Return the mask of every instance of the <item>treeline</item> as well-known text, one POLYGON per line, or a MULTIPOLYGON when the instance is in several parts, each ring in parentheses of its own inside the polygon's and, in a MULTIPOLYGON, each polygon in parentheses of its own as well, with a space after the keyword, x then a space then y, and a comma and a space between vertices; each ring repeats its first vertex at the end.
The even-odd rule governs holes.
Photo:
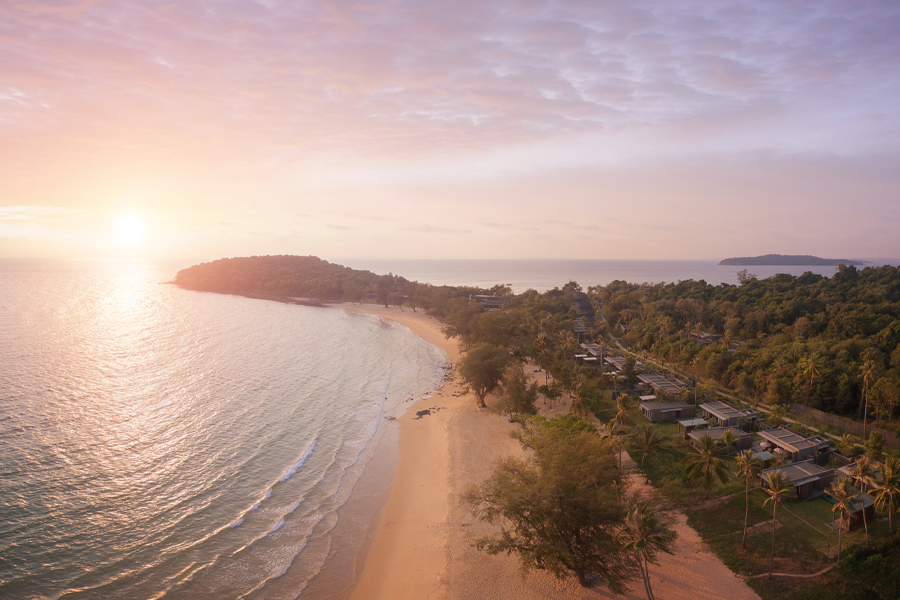
POLYGON ((878 419, 893 418, 900 404, 900 269, 889 266, 860 269, 842 265, 831 279, 808 272, 798 277, 782 274, 761 280, 744 272, 741 285, 710 285, 703 281, 685 281, 675 284, 639 285, 618 281, 588 289, 589 295, 607 319, 607 327, 622 330, 633 349, 645 351, 741 393, 775 404, 802 403, 824 411, 861 417, 867 400, 870 415, 878 419), (714 343, 702 344, 700 339, 704 332, 723 336, 714 343))

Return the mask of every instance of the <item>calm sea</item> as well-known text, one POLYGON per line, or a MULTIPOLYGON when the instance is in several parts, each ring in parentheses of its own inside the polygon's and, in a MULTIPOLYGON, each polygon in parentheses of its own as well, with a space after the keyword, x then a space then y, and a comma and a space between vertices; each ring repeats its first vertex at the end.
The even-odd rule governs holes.
MULTIPOLYGON (((749 267, 719 266, 718 261, 684 260, 422 260, 411 259, 383 260, 351 259, 331 260, 356 269, 368 270, 378 274, 394 273, 409 280, 438 285, 468 285, 482 287, 491 287, 497 284, 510 284, 514 293, 521 293, 531 288, 540 292, 563 286, 569 281, 576 281, 585 288, 596 285, 606 285, 615 280, 621 280, 633 283, 671 283, 683 280, 703 280, 713 285, 738 283, 737 273, 745 268, 762 279, 780 273, 800 275, 808 271, 830 277, 837 271, 836 267, 791 266, 785 267, 757 266, 749 267)), ((891 264, 896 266, 898 262, 874 261, 872 265, 891 264)))
MULTIPOLYGON (((446 356, 401 326, 336 309, 320 309, 183 290, 161 283, 173 279, 174 267, 139 263, 79 263, 1 259, 0 264, 0 598, 130 599, 169 598, 268 598, 329 597, 352 576, 354 559, 383 494, 376 480, 362 486, 375 449, 397 430, 385 417, 399 413, 407 400, 427 395, 441 382, 446 356), (335 583, 316 586, 316 576, 335 583), (366 501, 351 501, 353 490, 366 501)), ((390 467, 381 469, 385 486, 390 480, 390 467)))

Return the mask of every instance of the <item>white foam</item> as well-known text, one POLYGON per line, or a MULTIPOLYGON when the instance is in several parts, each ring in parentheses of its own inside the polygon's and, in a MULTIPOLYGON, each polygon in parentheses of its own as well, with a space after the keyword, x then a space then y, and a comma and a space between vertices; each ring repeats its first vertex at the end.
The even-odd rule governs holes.
POLYGON ((232 528, 233 528, 237 527, 243 523, 243 517, 241 517, 227 527, 232 528))
POLYGON ((292 476, 302 467, 305 462, 309 457, 317 444, 315 438, 307 449, 302 457, 291 469, 286 472, 279 478, 278 482, 283 482, 287 480, 292 476))

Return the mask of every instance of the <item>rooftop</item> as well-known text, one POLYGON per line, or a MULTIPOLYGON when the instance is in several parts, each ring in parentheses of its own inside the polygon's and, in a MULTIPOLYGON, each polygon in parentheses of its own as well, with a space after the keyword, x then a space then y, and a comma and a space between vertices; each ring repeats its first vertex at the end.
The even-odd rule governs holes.
POLYGON ((719 440, 721 438, 725 431, 732 431, 737 439, 749 437, 749 436, 753 435, 732 427, 716 427, 705 429, 691 431, 688 436, 699 441, 702 438, 708 434, 713 441, 719 440))
POLYGON ((816 465, 811 461, 805 461, 783 466, 762 470, 762 476, 765 477, 767 473, 780 471, 785 476, 789 477, 794 486, 798 486, 819 479, 828 474, 834 472, 833 470, 825 469, 816 465))
POLYGON ((699 405, 702 410, 703 409, 721 419, 726 420, 736 417, 745 417, 756 416, 756 413, 748 409, 737 409, 723 402, 717 401, 713 401, 699 405))
POLYGON ((827 444, 826 440, 820 437, 806 438, 790 430, 780 427, 764 431, 760 431, 759 435, 777 445, 783 447, 796 451, 818 447, 823 444, 827 444))
POLYGON ((650 401, 650 402, 641 402, 641 408, 646 408, 650 410, 660 410, 664 412, 668 411, 681 409, 690 406, 680 401, 650 401))

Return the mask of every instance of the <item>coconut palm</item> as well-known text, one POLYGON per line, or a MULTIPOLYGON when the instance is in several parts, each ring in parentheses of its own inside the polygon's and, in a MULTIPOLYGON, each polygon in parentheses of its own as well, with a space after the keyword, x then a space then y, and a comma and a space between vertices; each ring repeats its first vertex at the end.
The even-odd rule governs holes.
POLYGON ((577 372, 575 380, 574 391, 572 403, 569 411, 570 413, 583 418, 588 416, 589 412, 587 405, 590 395, 590 381, 584 372, 577 372))
POLYGON ((867 410, 868 400, 868 393, 870 385, 875 379, 877 367, 874 361, 870 360, 866 360, 863 365, 861 374, 864 384, 864 400, 863 423, 863 439, 866 439, 867 410))
POLYGON ((609 439, 618 456, 618 464, 620 471, 622 467, 622 460, 620 444, 615 434, 618 424, 617 420, 614 418, 604 424, 609 439))
POLYGON ((707 433, 699 441, 700 446, 696 453, 690 453, 686 455, 684 460, 687 466, 686 473, 690 479, 702 479, 702 484, 706 491, 706 498, 709 498, 710 492, 715 485, 715 479, 719 479, 722 484, 727 483, 729 477, 729 473, 716 445, 707 433))
POLYGON ((868 547, 869 543, 866 514, 864 500, 865 491, 872 482, 874 473, 872 468, 871 461, 866 455, 860 455, 855 459, 855 463, 849 468, 849 476, 855 482, 859 489, 859 502, 862 510, 863 520, 865 530, 866 546, 868 547))
POLYGON ((770 561, 770 568, 769 579, 771 579, 774 565, 776 518, 777 507, 783 502, 783 500, 793 488, 790 478, 783 475, 780 470, 767 473, 765 481, 765 491, 769 497, 764 501, 764 506, 771 502, 773 507, 772 546, 770 561))
POLYGON ((889 456, 882 465, 880 470, 881 480, 874 494, 875 506, 880 510, 888 513, 890 533, 893 534, 892 514, 900 508, 900 460, 895 456, 889 456))
POLYGON ((642 452, 641 469, 644 472, 646 484, 650 482, 648 473, 645 469, 646 460, 653 454, 662 447, 662 437, 658 430, 651 424, 647 423, 639 426, 631 437, 631 443, 633 447, 642 452))
POLYGON ((653 508, 647 502, 641 502, 626 515, 625 526, 620 533, 620 539, 623 544, 623 549, 633 551, 640 568, 648 600, 655 600, 649 578, 649 564, 657 564, 656 557, 657 552, 661 551, 672 554, 674 542, 677 537, 677 533, 667 527, 666 523, 661 522, 653 508))
POLYGON ((737 437, 733 431, 729 429, 723 432, 719 439, 719 443, 724 449, 726 455, 730 455, 731 449, 737 445, 738 441, 737 437))
POLYGON ((760 476, 762 469, 762 464, 758 459, 754 458, 752 450, 746 450, 736 455, 736 463, 738 468, 737 477, 745 479, 745 518, 742 541, 742 548, 746 548, 746 536, 748 524, 749 512, 749 489, 750 481, 754 480, 760 476))
POLYGON ((848 433, 844 433, 836 443, 837 448, 846 456, 849 451, 853 448, 854 444, 852 436, 848 433))
POLYGON ((617 400, 617 406, 616 404, 617 411, 616 418, 621 426, 627 426, 628 424, 629 397, 621 394, 617 400))
POLYGON ((839 511, 840 515, 839 534, 838 561, 840 563, 841 558, 843 523, 845 516, 849 518, 853 511, 853 498, 855 495, 855 490, 850 479, 845 477, 841 477, 831 483, 830 487, 826 490, 833 500, 832 510, 833 514, 839 511))

